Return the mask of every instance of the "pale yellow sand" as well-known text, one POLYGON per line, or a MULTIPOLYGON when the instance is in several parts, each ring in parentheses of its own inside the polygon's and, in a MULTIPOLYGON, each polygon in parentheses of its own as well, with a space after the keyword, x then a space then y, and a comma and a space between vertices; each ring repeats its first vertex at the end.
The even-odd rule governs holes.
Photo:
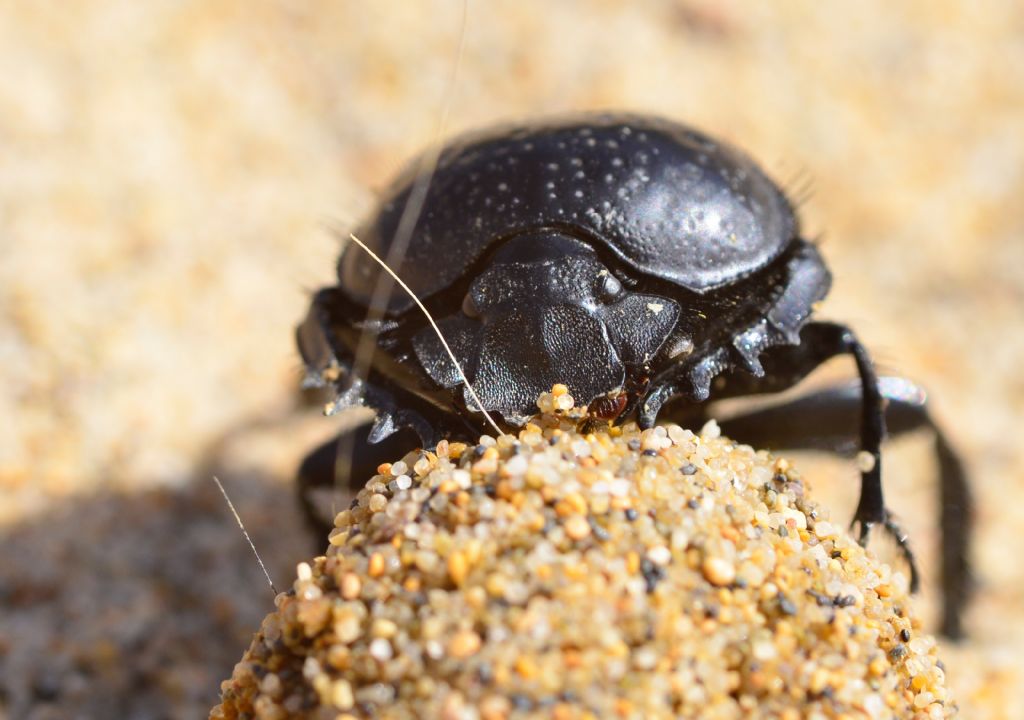
MULTIPOLYGON (((270 603, 256 566, 206 476, 212 468, 223 474, 284 586, 296 560, 309 554, 289 501, 288 476, 307 446, 333 432, 336 422, 292 413, 297 366, 290 335, 312 288, 330 281, 337 244, 323 226, 336 221, 346 227, 372 206, 373 192, 434 134, 458 34, 460 3, 422 8, 324 2, 300 10, 285 2, 11 3, 0 10, 0 325, 0 517, 6 558, 0 570, 0 706, 11 716, 60 717, 67 708, 139 718, 153 709, 186 718, 205 711, 270 603), (247 592, 228 596, 218 579, 228 569, 243 576, 247 592)), ((1024 717, 1018 688, 1024 681, 1024 569, 1019 561, 1024 477, 1021 307, 1024 302, 1024 48, 1024 12, 1013 4, 889 3, 763 5, 732 3, 471 3, 464 58, 451 105, 451 130, 506 118, 597 107, 654 111, 697 124, 746 148, 780 179, 811 177, 815 193, 803 208, 807 234, 820 235, 836 279, 822 314, 853 323, 883 364, 930 387, 935 408, 969 461, 979 497, 978 573, 981 585, 965 644, 942 652, 965 717, 1024 717)), ((913 439, 892 448, 887 469, 892 507, 908 522, 930 572, 934 513, 927 443, 913 439)), ((852 511, 855 473, 848 465, 802 461, 805 474, 834 474, 836 521, 852 511)), ((920 607, 931 613, 935 591, 928 583, 920 607)), ((851 375, 849 364, 837 363, 833 375, 851 375)))

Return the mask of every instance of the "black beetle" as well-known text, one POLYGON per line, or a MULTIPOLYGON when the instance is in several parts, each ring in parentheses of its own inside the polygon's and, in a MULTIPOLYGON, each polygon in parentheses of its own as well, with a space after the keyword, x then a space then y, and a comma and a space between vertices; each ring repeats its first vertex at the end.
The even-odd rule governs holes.
MULTIPOLYGON (((923 394, 906 381, 877 377, 867 351, 848 326, 809 320, 815 305, 826 296, 832 279, 816 246, 801 236, 794 209, 782 190, 745 154, 688 127, 652 117, 605 114, 495 129, 456 140, 443 149, 428 185, 414 168, 398 179, 384 197, 377 213, 355 234, 382 257, 390 251, 413 193, 426 191, 396 269, 434 315, 486 409, 514 427, 534 412, 537 395, 561 381, 576 398, 607 419, 635 417, 644 428, 665 417, 691 425, 703 420, 709 400, 787 390, 833 355, 852 355, 860 382, 721 423, 726 434, 753 445, 845 451, 859 446, 862 456, 861 496, 854 518, 863 543, 872 525, 882 525, 900 544, 916 588, 918 575, 908 543, 883 503, 880 449, 888 421, 893 433, 928 426, 935 431, 942 481, 944 633, 957 636, 967 595, 969 495, 961 464, 926 412, 923 394)), ((378 463, 447 437, 474 439, 485 429, 482 417, 425 317, 405 293, 392 292, 379 319, 366 320, 372 296, 381 281, 380 267, 352 243, 340 256, 337 286, 319 290, 296 336, 310 386, 332 385, 338 395, 333 407, 364 404, 376 410, 376 422, 314 451, 300 469, 300 495, 309 518, 317 517, 306 492, 311 486, 334 482, 338 442, 349 442, 352 466, 337 471, 361 481, 373 474, 378 463), (351 373, 359 339, 368 331, 376 335, 378 345, 362 378, 351 373)))

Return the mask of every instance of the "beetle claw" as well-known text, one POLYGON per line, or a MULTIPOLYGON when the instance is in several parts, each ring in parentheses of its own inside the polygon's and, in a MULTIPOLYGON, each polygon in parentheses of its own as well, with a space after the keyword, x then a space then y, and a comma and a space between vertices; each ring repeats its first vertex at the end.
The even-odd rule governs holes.
MULTIPOLYGON (((885 531, 896 543, 904 560, 907 564, 910 576, 910 591, 917 593, 920 587, 920 575, 915 556, 910 546, 909 539, 907 534, 889 511, 885 510, 881 524, 885 531)), ((872 521, 865 521, 855 518, 851 524, 851 529, 856 529, 858 542, 861 546, 866 548, 871 530, 877 524, 872 521)))
POLYGON ((851 523, 851 530, 856 529, 857 533, 857 541, 862 547, 866 547, 869 539, 870 532, 874 525, 874 522, 862 521, 855 518, 851 523))

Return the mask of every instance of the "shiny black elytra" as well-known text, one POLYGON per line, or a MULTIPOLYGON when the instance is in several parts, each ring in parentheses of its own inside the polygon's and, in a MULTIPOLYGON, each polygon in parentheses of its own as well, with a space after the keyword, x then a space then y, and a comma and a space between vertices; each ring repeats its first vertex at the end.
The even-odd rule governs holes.
MULTIPOLYGON (((872 461, 863 468, 860 500, 853 518, 863 544, 872 525, 881 525, 899 543, 916 588, 919 576, 906 538, 883 503, 880 448, 885 433, 928 427, 934 431, 941 478, 943 632, 956 637, 968 591, 969 493, 961 464, 927 412, 922 393, 905 380, 877 377, 866 349, 846 325, 809 320, 815 305, 826 296, 832 279, 816 246, 801 237, 793 208, 783 192, 743 153, 690 128, 661 119, 622 115, 595 115, 486 131, 454 140, 442 152, 396 270, 432 312, 486 409, 516 427, 535 411, 536 396, 558 382, 567 384, 574 397, 610 419, 636 418, 644 428, 665 417, 694 427, 704 421, 709 400, 787 390, 832 356, 851 354, 860 376, 858 385, 821 391, 797 401, 721 422, 725 434, 752 445, 866 452, 872 461)), ((300 469, 300 498, 310 522, 322 525, 307 491, 316 486, 334 484, 337 472, 361 486, 380 462, 448 438, 474 439, 487 428, 432 329, 406 293, 391 292, 382 321, 365 320, 382 271, 362 250, 350 243, 338 261, 339 284, 319 291, 296 335, 310 386, 331 386, 337 394, 334 406, 366 405, 376 412, 375 422, 317 448, 300 469), (363 378, 351 374, 356 347, 366 331, 377 335, 376 352, 363 378), (337 468, 335 458, 351 456, 352 463, 337 468)), ((396 180, 374 216, 355 234, 384 258, 391 248, 417 178, 415 169, 396 180)))

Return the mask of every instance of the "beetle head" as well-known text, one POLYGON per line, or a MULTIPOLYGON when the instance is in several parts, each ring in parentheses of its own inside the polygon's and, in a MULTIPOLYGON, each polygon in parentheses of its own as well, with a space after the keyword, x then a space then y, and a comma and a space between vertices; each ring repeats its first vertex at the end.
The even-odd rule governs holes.
MULTIPOLYGON (((520 424, 534 412, 536 397, 555 383, 565 383, 580 403, 620 390, 634 374, 641 373, 674 329, 681 310, 677 303, 667 298, 632 291, 605 265, 590 245, 559 230, 544 229, 519 234, 505 241, 489 259, 471 283, 459 311, 440 320, 439 325, 487 410, 500 412, 508 422, 520 424)), ((453 390, 462 381, 434 333, 428 327, 415 335, 413 343, 417 358, 430 377, 440 385, 453 390)), ((474 406, 465 395, 466 406, 474 406)))

